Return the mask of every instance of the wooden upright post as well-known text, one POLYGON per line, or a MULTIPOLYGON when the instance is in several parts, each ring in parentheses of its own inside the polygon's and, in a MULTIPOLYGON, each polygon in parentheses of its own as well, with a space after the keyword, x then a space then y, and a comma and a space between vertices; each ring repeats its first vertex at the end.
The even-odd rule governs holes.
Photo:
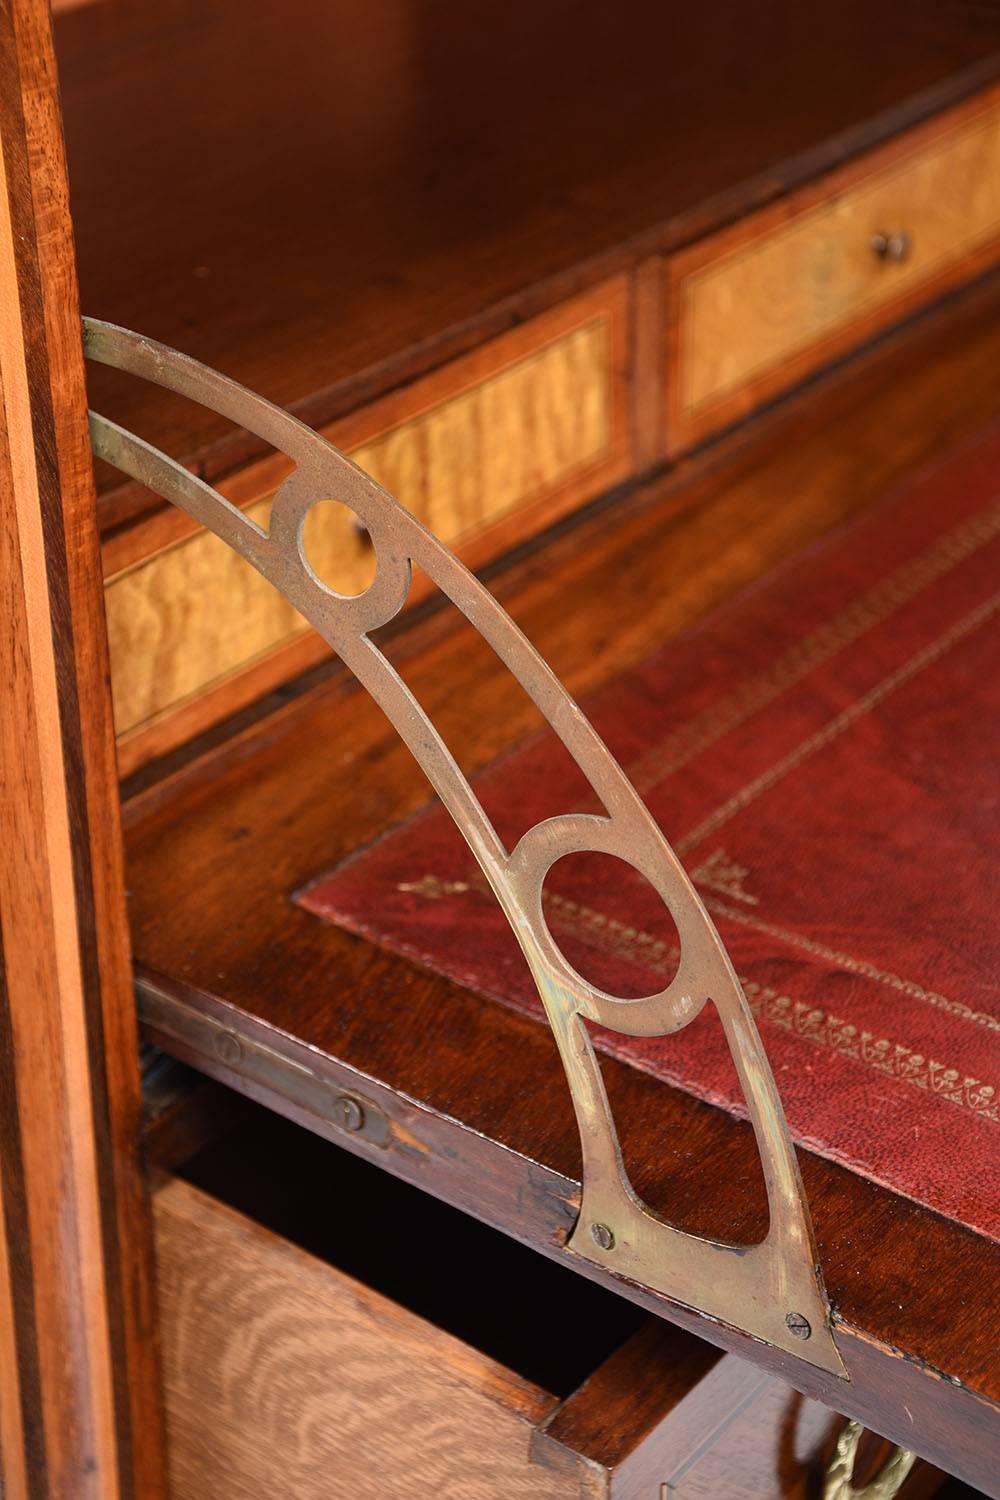
POLYGON ((7 1500, 154 1500, 165 1495, 149 1215, 139 1163, 141 1108, 99 556, 72 238, 52 39, 47 0, 0 0, 0 1491, 7 1500))

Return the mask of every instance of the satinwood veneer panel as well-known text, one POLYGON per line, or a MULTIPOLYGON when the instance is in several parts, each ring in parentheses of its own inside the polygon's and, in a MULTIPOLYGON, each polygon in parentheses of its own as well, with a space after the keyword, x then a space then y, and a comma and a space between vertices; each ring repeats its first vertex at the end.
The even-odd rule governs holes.
POLYGON ((968 279, 1000 256, 1000 91, 992 89, 762 211, 674 256, 667 265, 667 426, 669 451, 679 452, 961 280, 968 279))
MULTIPOLYGON (((632 439, 627 407, 628 285, 619 276, 525 323, 331 426, 325 433, 472 565, 477 565, 629 476, 632 468, 632 439)), ((106 604, 120 765, 124 774, 330 652, 300 616, 251 566, 180 511, 167 509, 105 541, 106 604)), ((346 594, 361 592, 373 574, 372 549, 352 512, 341 506, 319 506, 307 519, 306 544, 311 563, 325 579, 346 594)), ((281 454, 248 465, 218 488, 266 527, 272 496, 293 467, 281 454)), ((416 578, 410 603, 426 596, 427 580, 416 578)))

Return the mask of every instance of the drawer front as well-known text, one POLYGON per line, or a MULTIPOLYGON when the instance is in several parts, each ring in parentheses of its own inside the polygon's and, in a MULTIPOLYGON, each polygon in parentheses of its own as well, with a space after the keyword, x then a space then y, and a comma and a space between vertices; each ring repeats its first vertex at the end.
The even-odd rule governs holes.
POLYGON ((182 1181, 171 1181, 155 1197, 155 1223, 172 1500, 260 1500, 260 1496, 287 1496, 291 1500, 390 1500, 433 1495, 445 1500, 528 1500, 568 1500, 586 1493, 580 1465, 536 1467, 528 1458, 531 1431, 557 1402, 544 1391, 182 1181))
MULTIPOLYGON (((625 478, 632 468, 630 427, 626 417, 627 284, 621 276, 565 303, 331 426, 325 433, 475 567, 625 478)), ((104 543, 105 599, 120 766, 124 775, 287 679, 324 655, 327 649, 299 616, 248 564, 178 511, 169 509, 104 543)), ((318 506, 307 521, 307 553, 319 574, 343 593, 361 592, 372 577, 375 561, 366 539, 345 507, 318 506)), ((277 454, 242 470, 217 488, 266 526, 272 496, 291 466, 277 454)), ((426 580, 417 578, 410 600, 426 592, 426 580)))
POLYGON ((1000 93, 991 91, 780 203, 674 257, 667 270, 670 305, 669 440, 674 452, 739 416, 821 364, 999 257, 1000 251, 1000 93))

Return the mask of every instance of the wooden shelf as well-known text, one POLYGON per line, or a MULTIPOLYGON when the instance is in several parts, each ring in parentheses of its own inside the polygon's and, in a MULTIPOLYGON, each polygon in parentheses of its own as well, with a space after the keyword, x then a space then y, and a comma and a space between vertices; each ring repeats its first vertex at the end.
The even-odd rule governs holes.
MULTIPOLYGON (((1000 14, 961 0, 852 0, 820 10, 789 0, 769 5, 659 6, 631 0, 615 7, 550 0, 514 7, 403 0, 382 7, 377 29, 356 0, 291 0, 282 5, 101 0, 57 14, 56 29, 83 307, 189 352, 316 423, 324 423, 621 265, 690 239, 970 91, 997 72, 1000 14)), ((255 448, 210 415, 106 370, 91 371, 93 404, 212 476, 242 462, 255 448)), ((104 473, 103 525, 114 526, 144 502, 104 473)))
MULTIPOLYGON (((575 1215, 579 1168, 576 1128, 555 1047, 546 1028, 319 921, 289 900, 295 890, 426 801, 426 786, 372 703, 338 674, 161 780, 134 787, 126 812, 133 939, 147 1034, 183 1059, 536 1247, 555 1256, 575 1215), (324 1107, 332 1086, 360 1090, 394 1121, 391 1148, 343 1134, 324 1107), (304 1099, 298 1085, 304 1065, 320 1092, 304 1099)), ((675 475, 616 505, 614 528, 594 513, 496 579, 495 591, 577 696, 582 696, 689 624, 718 600, 998 416, 993 374, 1000 349, 1000 286, 995 280, 893 339, 861 367, 847 368, 675 475)), ((985 1286, 998 1274, 996 1245, 826 1160, 801 1152, 821 1260, 853 1381, 849 1386, 628 1284, 617 1289, 716 1342, 772 1367, 791 1383, 900 1442, 919 1431, 925 1455, 988 1487, 1000 1420, 1000 1365, 992 1329, 972 1302, 943 1295, 940 1284, 985 1286)), ((620 1062, 604 1059, 605 1076, 633 1182, 644 1197, 687 1228, 750 1239, 761 1226, 759 1206, 745 1188, 755 1162, 748 1127, 620 1062)), ((460 627, 440 613, 401 633, 391 648, 395 659, 467 772, 481 766, 533 727, 524 698, 460 627)))

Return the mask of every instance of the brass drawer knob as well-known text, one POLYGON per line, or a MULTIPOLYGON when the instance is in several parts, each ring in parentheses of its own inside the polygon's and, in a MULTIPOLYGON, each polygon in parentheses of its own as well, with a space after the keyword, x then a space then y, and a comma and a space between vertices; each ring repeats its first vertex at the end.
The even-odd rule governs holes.
POLYGON ((849 1420, 838 1437, 833 1455, 826 1472, 821 1500, 879 1500, 893 1500, 904 1484, 916 1460, 916 1454, 896 1446, 878 1473, 860 1489, 853 1484, 853 1474, 857 1452, 864 1429, 860 1423, 849 1420))
POLYGON ((903 230, 887 233, 880 232, 872 235, 870 242, 871 249, 878 260, 885 262, 902 263, 909 258, 912 248, 912 237, 908 231, 903 230))

